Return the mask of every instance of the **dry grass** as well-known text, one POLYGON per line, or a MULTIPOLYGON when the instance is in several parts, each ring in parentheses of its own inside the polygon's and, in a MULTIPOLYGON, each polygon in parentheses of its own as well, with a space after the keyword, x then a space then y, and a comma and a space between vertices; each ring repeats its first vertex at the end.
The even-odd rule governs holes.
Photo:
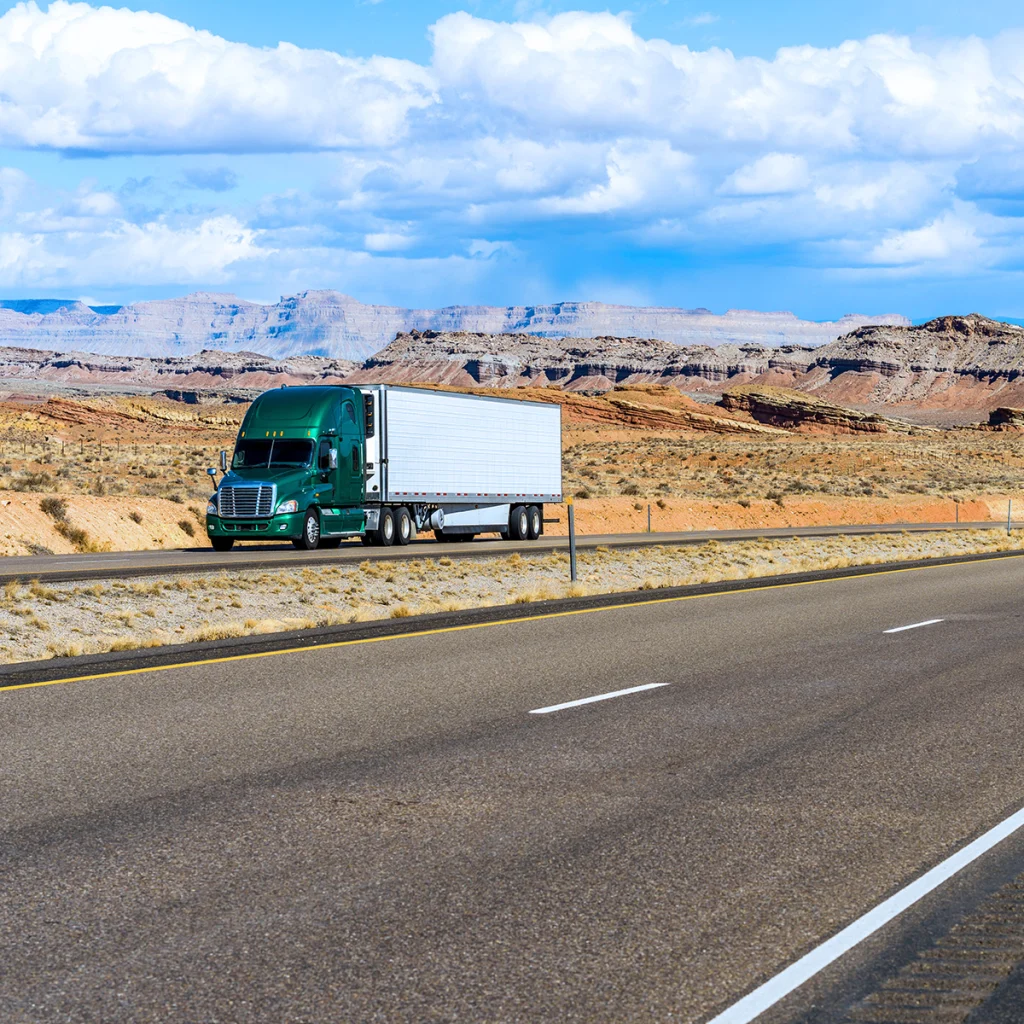
POLYGON ((783 503, 789 498, 840 497, 900 498, 908 495, 968 499, 978 495, 1016 492, 1024 469, 1024 436, 958 429, 926 435, 843 436, 797 435, 758 438, 665 434, 638 430, 623 438, 623 430, 566 431, 563 465, 565 493, 587 498, 642 495, 650 501, 679 498, 733 501, 767 500, 783 503))
POLYGON ((1024 535, 990 531, 757 541, 621 550, 604 547, 578 553, 580 581, 570 584, 567 553, 512 554, 502 558, 429 559, 292 569, 259 570, 77 585, 9 584, 0 591, 0 661, 11 662, 203 641, 214 642, 234 637, 504 604, 525 605, 550 599, 629 590, 655 591, 673 586, 947 555, 1006 550, 1024 545, 1024 535))

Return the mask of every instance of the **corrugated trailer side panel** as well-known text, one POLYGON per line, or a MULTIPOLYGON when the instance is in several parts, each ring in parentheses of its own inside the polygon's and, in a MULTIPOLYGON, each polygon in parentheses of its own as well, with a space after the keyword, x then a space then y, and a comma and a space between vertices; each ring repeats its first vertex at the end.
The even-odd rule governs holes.
POLYGON ((536 501, 561 501, 561 406, 460 394, 387 387, 385 401, 387 459, 387 489, 389 501, 440 501, 452 503, 486 500, 513 501, 517 499, 536 501))

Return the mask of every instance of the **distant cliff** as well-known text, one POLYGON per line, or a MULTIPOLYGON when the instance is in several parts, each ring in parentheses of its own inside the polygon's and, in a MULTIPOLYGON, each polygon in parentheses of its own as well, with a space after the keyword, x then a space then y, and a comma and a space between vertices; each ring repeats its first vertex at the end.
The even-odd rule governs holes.
POLYGON ((366 360, 354 361, 311 355, 272 357, 258 353, 206 350, 190 356, 153 358, 70 351, 56 352, 22 348, 0 348, 0 382, 5 390, 83 391, 106 389, 184 393, 232 393, 241 398, 280 384, 383 382, 495 387, 553 386, 565 391, 606 391, 618 385, 667 384, 692 395, 720 396, 738 385, 756 384, 760 401, 767 387, 794 389, 838 405, 863 409, 912 412, 928 422, 973 422, 997 407, 1024 408, 1024 328, 973 315, 942 317, 920 326, 863 327, 825 346, 734 344, 682 346, 658 339, 609 337, 553 339, 526 334, 414 331, 403 333, 366 360))
POLYGON ((307 291, 272 304, 251 303, 231 295, 205 293, 122 306, 91 307, 75 301, 36 300, 0 302, 0 345, 41 349, 72 350, 111 355, 190 356, 204 349, 253 352, 275 358, 309 355, 361 361, 389 344, 398 334, 411 331, 476 332, 487 334, 521 334, 545 338, 614 336, 654 338, 679 345, 822 345, 866 324, 908 324, 902 315, 846 316, 833 323, 804 322, 790 313, 731 310, 720 316, 705 310, 620 306, 591 302, 567 302, 550 305, 498 307, 456 306, 435 310, 416 310, 364 304, 334 291, 307 291))

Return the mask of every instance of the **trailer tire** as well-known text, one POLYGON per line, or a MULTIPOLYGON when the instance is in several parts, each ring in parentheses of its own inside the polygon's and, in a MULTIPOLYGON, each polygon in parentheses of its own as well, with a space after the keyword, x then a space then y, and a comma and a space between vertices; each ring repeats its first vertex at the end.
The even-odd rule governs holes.
POLYGON ((394 545, 396 536, 396 529, 395 516, 392 509, 386 507, 381 509, 379 520, 379 527, 377 531, 376 543, 387 548, 394 545))
POLYGON ((226 537, 214 537, 210 539, 214 551, 221 552, 230 551, 234 544, 234 538, 226 537))
POLYGON ((527 509, 528 523, 528 538, 531 540, 537 540, 540 536, 543 530, 543 519, 541 511, 538 506, 531 506, 527 509))
POLYGON ((415 531, 412 518, 407 508, 400 507, 395 510, 394 516, 395 520, 395 542, 402 546, 408 545, 414 537, 415 531))
POLYGON ((525 540, 529 537, 529 520, 526 507, 520 505, 513 508, 510 514, 508 534, 506 539, 518 541, 525 540))
POLYGON ((317 510, 312 508, 307 510, 303 523, 302 532, 300 537, 292 540, 293 546, 301 550, 314 550, 319 546, 321 534, 320 520, 317 510))

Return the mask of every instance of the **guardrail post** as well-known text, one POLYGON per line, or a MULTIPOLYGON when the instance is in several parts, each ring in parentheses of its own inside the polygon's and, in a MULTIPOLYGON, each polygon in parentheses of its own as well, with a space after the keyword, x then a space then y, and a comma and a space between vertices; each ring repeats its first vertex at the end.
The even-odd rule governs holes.
POLYGON ((571 582, 575 582, 577 578, 576 557, 575 529, 574 520, 574 506, 573 499, 570 495, 567 500, 570 564, 570 574, 571 582))
POLYGON ((1007 529, 1007 534, 1010 535, 1011 531, 1012 505, 1012 499, 1008 499, 1007 529))

